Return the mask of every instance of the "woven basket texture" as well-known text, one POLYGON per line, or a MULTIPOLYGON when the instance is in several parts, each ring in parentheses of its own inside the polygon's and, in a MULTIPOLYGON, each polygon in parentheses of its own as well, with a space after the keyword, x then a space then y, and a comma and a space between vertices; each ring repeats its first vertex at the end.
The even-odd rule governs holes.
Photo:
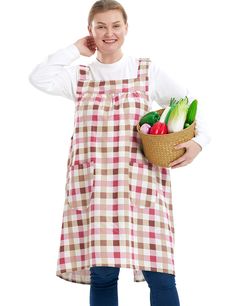
MULTIPOLYGON (((185 142, 193 138, 195 134, 195 121, 187 128, 186 128, 181 131, 162 135, 158 135, 144 134, 140 129, 139 122, 137 126, 137 130, 141 139, 143 147, 143 152, 146 158, 152 163, 157 166, 165 167, 169 167, 169 164, 180 157, 184 154, 186 150, 185 148, 177 150, 173 148, 178 144, 185 142)), ((155 110, 161 115, 164 110, 165 109, 155 110)))

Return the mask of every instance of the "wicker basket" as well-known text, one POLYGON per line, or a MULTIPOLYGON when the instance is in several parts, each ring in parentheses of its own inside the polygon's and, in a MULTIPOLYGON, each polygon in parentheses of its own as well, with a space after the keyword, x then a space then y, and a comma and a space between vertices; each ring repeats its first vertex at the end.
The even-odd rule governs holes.
MULTIPOLYGON (((169 167, 169 164, 180 157, 185 153, 185 148, 177 150, 173 148, 176 145, 185 142, 193 138, 195 134, 195 120, 189 127, 182 130, 178 132, 162 135, 158 135, 144 134, 140 129, 139 122, 137 126, 137 130, 140 136, 142 142, 144 155, 149 161, 155 165, 163 167, 169 167)), ((165 109, 161 109, 156 111, 161 115, 164 110, 165 109)))

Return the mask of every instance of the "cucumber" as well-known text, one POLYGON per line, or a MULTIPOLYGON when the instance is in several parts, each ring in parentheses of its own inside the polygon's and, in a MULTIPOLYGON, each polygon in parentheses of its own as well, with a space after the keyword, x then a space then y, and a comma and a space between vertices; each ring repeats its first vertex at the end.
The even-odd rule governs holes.
POLYGON ((185 123, 189 124, 190 125, 195 121, 197 110, 197 106, 198 102, 196 99, 192 101, 188 109, 185 123))

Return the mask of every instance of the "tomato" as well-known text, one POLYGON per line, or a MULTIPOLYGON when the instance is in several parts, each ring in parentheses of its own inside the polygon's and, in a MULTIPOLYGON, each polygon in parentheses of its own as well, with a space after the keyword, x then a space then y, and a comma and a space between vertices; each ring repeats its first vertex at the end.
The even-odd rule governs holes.
POLYGON ((159 122, 159 121, 155 123, 150 129, 149 134, 160 135, 167 134, 168 132, 167 125, 165 123, 161 122, 159 122))

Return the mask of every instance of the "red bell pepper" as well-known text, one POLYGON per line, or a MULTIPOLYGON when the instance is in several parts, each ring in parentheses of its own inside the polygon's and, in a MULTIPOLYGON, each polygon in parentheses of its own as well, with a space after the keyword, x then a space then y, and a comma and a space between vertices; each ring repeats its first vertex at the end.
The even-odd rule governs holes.
POLYGON ((168 132, 167 125, 163 122, 158 121, 158 122, 155 123, 150 129, 149 134, 160 135, 167 134, 168 132))

